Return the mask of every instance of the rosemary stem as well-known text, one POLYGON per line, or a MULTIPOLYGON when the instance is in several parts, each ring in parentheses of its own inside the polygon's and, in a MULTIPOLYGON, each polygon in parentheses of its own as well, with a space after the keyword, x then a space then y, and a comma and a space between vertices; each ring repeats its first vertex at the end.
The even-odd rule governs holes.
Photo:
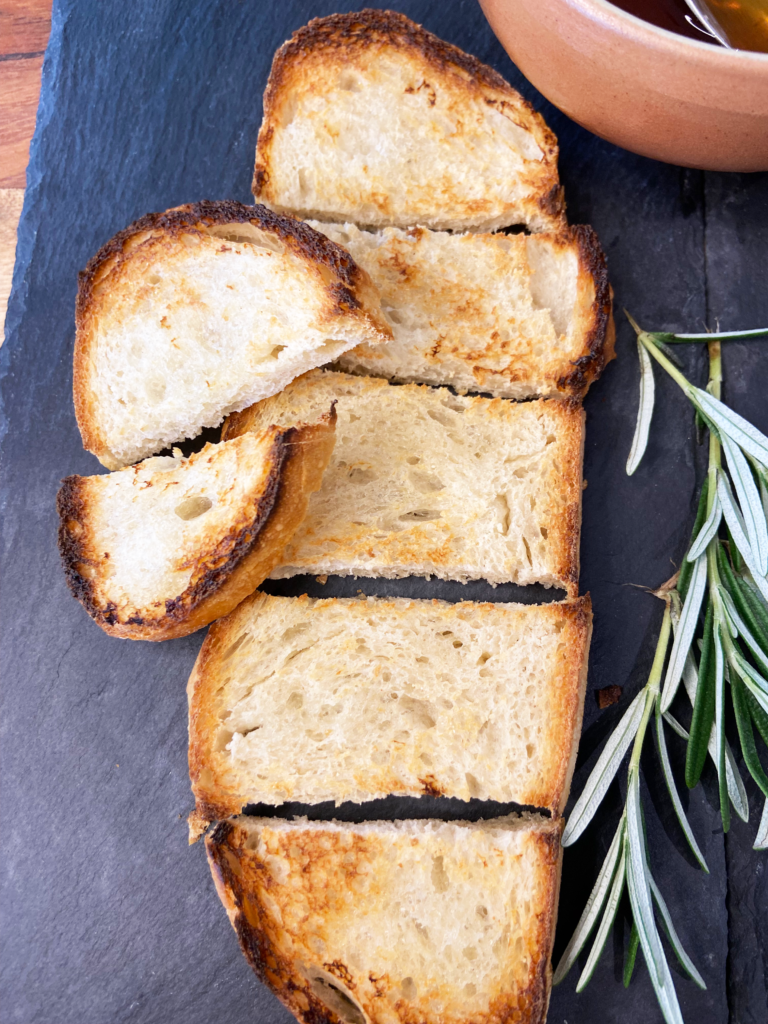
MULTIPOLYGON (((721 465, 721 444, 719 438, 711 429, 709 435, 708 483, 707 508, 707 515, 711 512, 715 500, 717 487, 718 475, 721 465)), ((715 398, 720 400, 721 394, 722 372, 721 342, 717 341, 708 342, 709 368, 707 390, 715 398)), ((716 596, 715 592, 720 579, 716 556, 718 540, 715 536, 709 544, 707 553, 708 575, 713 601, 716 596)))
POLYGON ((646 332, 641 332, 638 336, 638 340, 653 357, 669 374, 678 384, 687 396, 690 397, 691 385, 687 379, 664 354, 657 346, 654 342, 651 335, 646 332))
POLYGON ((646 686, 646 696, 643 714, 634 742, 629 767, 629 775, 638 770, 645 734, 655 703, 659 696, 662 674, 670 636, 671 624, 670 605, 667 601, 653 663, 646 686))

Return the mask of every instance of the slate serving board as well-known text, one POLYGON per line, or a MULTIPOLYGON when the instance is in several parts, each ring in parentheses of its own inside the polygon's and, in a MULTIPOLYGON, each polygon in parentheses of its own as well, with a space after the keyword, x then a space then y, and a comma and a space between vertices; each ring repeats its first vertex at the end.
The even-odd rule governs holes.
MULTIPOLYGON (((251 201, 249 187, 263 92, 274 48, 310 17, 353 8, 337 1, 200 0, 55 0, 0 371, 2 406, 2 803, 2 1020, 10 1024, 284 1023, 292 1018, 249 971, 213 889, 201 845, 188 849, 185 818, 192 805, 186 769, 186 681, 203 634, 158 645, 108 639, 67 593, 56 552, 54 498, 61 476, 101 469, 81 446, 70 399, 76 273, 108 237, 145 212, 210 197, 251 201)), ((661 329, 744 328, 768 323, 768 175, 705 174, 654 163, 595 139, 545 102, 510 63, 473 0, 392 3, 431 30, 494 66, 540 109, 559 137, 570 220, 594 224, 606 251, 618 309, 627 306, 644 325, 661 329)), ((660 603, 644 591, 670 577, 683 551, 706 453, 696 445, 687 403, 671 381, 659 378, 657 408, 645 463, 630 481, 623 473, 637 406, 637 372, 632 333, 619 314, 619 357, 588 395, 581 589, 592 591, 595 621, 583 739, 573 791, 579 792, 606 735, 647 675, 661 615, 660 603), (593 692, 612 683, 624 687, 620 705, 599 713, 593 692)), ((768 887, 764 855, 750 851, 760 805, 751 786, 752 822, 721 834, 711 779, 684 799, 712 872, 704 876, 687 853, 652 757, 646 758, 645 796, 653 868, 685 944, 708 984, 702 993, 673 968, 685 1019, 696 1024, 763 1024, 768 1018, 768 887)), ((626 992, 620 980, 629 927, 624 913, 586 993, 574 995, 576 971, 552 994, 551 1024, 661 1021, 643 964, 626 992)), ((574 927, 618 818, 621 796, 615 785, 598 820, 565 858, 556 957, 574 927)), ((767 431, 768 347, 757 343, 728 345, 724 357, 727 400, 767 431)), ((498 600, 520 599, 519 588, 352 580, 274 585, 282 592, 387 593, 498 600)), ((345 817, 488 814, 489 808, 450 801, 389 801, 365 809, 343 807, 345 817)), ((705 353, 692 347, 681 352, 687 371, 704 380, 705 353)), ((683 751, 671 740, 678 771, 683 751)))

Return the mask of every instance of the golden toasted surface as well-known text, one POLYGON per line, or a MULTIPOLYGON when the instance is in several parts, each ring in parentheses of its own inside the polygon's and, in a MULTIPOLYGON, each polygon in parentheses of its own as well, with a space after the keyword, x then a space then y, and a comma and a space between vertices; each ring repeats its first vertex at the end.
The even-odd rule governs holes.
POLYGON ((240 818, 219 824, 205 841, 215 884, 246 956, 255 971, 303 1024, 544 1024, 549 994, 550 965, 559 879, 561 822, 527 816, 472 824, 429 821, 373 822, 364 825, 240 818))
POLYGON ((135 639, 158 640, 187 635, 230 611, 262 582, 279 560, 285 547, 304 515, 310 492, 319 486, 334 443, 335 415, 331 413, 318 423, 285 429, 272 427, 250 438, 208 446, 188 459, 156 458, 118 472, 94 477, 71 476, 64 480, 56 501, 60 518, 59 547, 70 590, 100 627, 112 635, 135 639))
POLYGON ((285 598, 256 593, 210 629, 189 682, 189 764, 199 823, 238 814, 249 803, 361 801, 394 794, 488 799, 561 811, 565 805, 579 735, 591 624, 590 597, 545 606, 372 599, 360 600, 285 598))
POLYGON ((480 391, 507 398, 566 396, 581 397, 613 356, 612 304, 604 254, 592 229, 585 226, 534 235, 432 232, 424 228, 386 228, 375 233, 362 231, 351 224, 331 224, 315 221, 312 226, 349 250, 356 262, 368 272, 381 294, 383 311, 392 325, 394 340, 381 346, 362 345, 344 354, 337 362, 338 369, 401 381, 450 385, 462 392, 480 391))
POLYGON ((457 396, 446 389, 411 385, 394 386, 378 379, 315 370, 296 380, 283 393, 229 418, 222 436, 231 437, 273 422, 286 426, 312 417, 313 411, 335 399, 338 418, 337 443, 320 491, 311 499, 306 520, 286 551, 276 575, 287 576, 302 572, 380 576, 429 575, 462 580, 484 578, 493 583, 508 581, 563 587, 571 597, 577 594, 581 508, 581 476, 585 414, 576 402, 553 400, 517 403, 499 399, 457 396))
POLYGON ((557 141, 540 116, 499 74, 469 55, 439 39, 396 11, 365 10, 315 19, 295 33, 276 53, 264 100, 264 118, 258 140, 253 188, 256 197, 272 206, 325 220, 350 220, 362 225, 396 224, 456 228, 493 228, 523 222, 537 230, 562 224, 564 204, 557 173, 557 141))
POLYGON ((299 373, 328 361, 358 343, 389 340, 391 330, 381 315, 379 297, 366 272, 358 268, 347 252, 304 224, 259 206, 247 207, 235 202, 203 202, 141 218, 104 245, 79 277, 74 358, 74 405, 84 444, 110 469, 120 468, 218 423, 229 413, 280 390, 299 373))

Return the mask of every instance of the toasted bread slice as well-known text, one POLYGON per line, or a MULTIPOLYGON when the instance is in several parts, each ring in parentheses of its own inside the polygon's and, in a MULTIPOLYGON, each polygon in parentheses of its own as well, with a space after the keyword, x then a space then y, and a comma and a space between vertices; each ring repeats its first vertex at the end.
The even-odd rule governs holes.
POLYGON ((71 476, 64 480, 57 499, 60 520, 59 545, 70 589, 96 622, 110 635, 134 639, 161 640, 187 635, 232 610, 269 575, 306 512, 309 494, 318 488, 334 444, 335 415, 333 411, 317 423, 284 429, 275 427, 203 449, 190 457, 155 457, 118 472, 92 477, 71 476))
POLYGON ((375 233, 362 231, 352 224, 336 225, 313 221, 311 225, 348 250, 358 265, 366 270, 381 294, 383 310, 392 327, 394 339, 385 345, 361 345, 338 358, 336 366, 343 371, 385 377, 396 381, 450 385, 460 392, 478 391, 509 398, 564 396, 582 397, 614 354, 614 331, 605 259, 592 228, 579 227, 556 234, 520 235, 433 232, 422 228, 386 228, 375 233))
POLYGON ((189 681, 190 773, 197 806, 196 825, 238 813, 249 803, 362 801, 389 795, 443 795, 464 800, 480 798, 563 811, 566 802, 579 739, 591 625, 590 597, 542 605, 448 603, 432 600, 283 598, 256 593, 211 627, 189 681))
POLYGON ((257 199, 277 209, 328 221, 352 221, 360 226, 421 225, 433 228, 489 230, 520 223, 534 230, 552 229, 564 221, 564 205, 557 170, 557 141, 539 114, 494 70, 421 28, 403 15, 392 11, 365 10, 315 19, 302 28, 276 52, 264 99, 264 117, 258 139, 253 190, 257 199))
POLYGON ((245 955, 257 975, 303 1024, 479 1024, 544 1024, 551 983, 550 957, 553 943, 560 872, 562 822, 527 814, 474 823, 419 820, 354 824, 240 817, 217 825, 205 842, 214 881, 245 955))
POLYGON ((305 421, 336 400, 339 420, 336 445, 320 491, 311 498, 306 519, 287 548, 273 578, 308 573, 397 577, 417 574, 464 581, 472 579, 563 587, 572 597, 577 593, 584 413, 577 402, 546 399, 523 403, 480 397, 460 397, 443 388, 390 384, 380 379, 315 370, 293 382, 283 393, 229 418, 222 436, 231 437, 273 423, 286 426, 305 421))
POLYGON ((84 445, 110 469, 124 466, 220 423, 227 414, 282 390, 296 375, 336 358, 347 349, 363 342, 373 345, 391 338, 391 330, 381 315, 379 298, 366 273, 356 266, 348 253, 305 225, 260 207, 247 207, 235 202, 200 203, 144 217, 113 238, 90 262, 80 279, 74 361, 74 400, 84 445))

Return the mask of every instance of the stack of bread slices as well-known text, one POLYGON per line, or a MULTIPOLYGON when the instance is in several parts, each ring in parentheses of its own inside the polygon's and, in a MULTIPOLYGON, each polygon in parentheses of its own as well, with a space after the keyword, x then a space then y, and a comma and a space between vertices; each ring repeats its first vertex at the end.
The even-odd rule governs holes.
POLYGON ((192 840, 204 833, 216 886, 251 965, 300 1021, 344 1024, 542 1022, 546 1014, 560 866, 560 835, 581 725, 591 622, 590 597, 578 595, 584 417, 580 399, 614 353, 611 300, 603 254, 591 228, 568 226, 558 177, 556 139, 533 109, 497 73, 395 13, 371 10, 314 20, 277 51, 267 88, 254 177, 255 206, 206 201, 140 219, 105 245, 80 276, 73 394, 83 442, 112 473, 66 479, 59 494, 61 550, 71 589, 100 626, 116 636, 155 640, 184 635, 212 622, 189 682, 192 840), (274 597, 256 589, 264 580, 303 573, 544 584, 565 591, 565 599, 541 605, 374 598, 274 597), (356 824, 311 820, 311 805, 426 795, 517 804, 521 812, 479 821, 400 820, 356 824), (308 805, 309 819, 244 816, 247 804, 279 806, 289 800, 308 805), (187 456, 173 446, 223 422, 221 439, 187 456))

